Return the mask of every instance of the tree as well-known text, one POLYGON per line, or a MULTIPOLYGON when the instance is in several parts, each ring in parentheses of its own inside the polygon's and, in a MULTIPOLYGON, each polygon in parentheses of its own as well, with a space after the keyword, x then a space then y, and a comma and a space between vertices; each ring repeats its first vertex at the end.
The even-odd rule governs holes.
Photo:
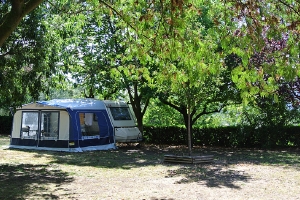
MULTIPOLYGON (((172 1, 130 2, 120 4, 114 3, 115 4, 103 3, 113 11, 117 17, 122 19, 118 25, 123 30, 123 35, 127 37, 125 41, 127 49, 128 50, 123 58, 122 64, 129 62, 129 68, 121 66, 118 71, 123 71, 125 75, 131 75, 130 80, 134 80, 132 73, 136 78, 145 76, 149 84, 153 83, 161 90, 161 94, 168 94, 166 100, 170 97, 174 99, 177 98, 181 101, 182 109, 189 110, 187 112, 186 127, 190 130, 190 125, 187 124, 191 122, 190 117, 191 112, 197 105, 199 91, 205 91, 201 88, 206 83, 213 80, 221 71, 221 55, 217 50, 219 47, 219 41, 214 37, 217 35, 210 35, 207 28, 213 24, 209 19, 209 15, 207 10, 212 11, 212 4, 207 6, 206 11, 202 1, 194 2, 172 1), (149 66, 158 66, 153 70, 148 70, 149 66), (131 59, 138 61, 138 63, 130 63, 131 59), (131 73, 136 70, 141 72, 131 73), (207 16, 203 15, 204 10, 207 16), (122 14, 126 12, 126 16, 122 14)), ((214 82, 219 84, 220 78, 214 82)), ((189 139, 191 134, 188 133, 189 139)))
POLYGON ((75 87, 80 86, 84 89, 85 96, 92 98, 96 96, 105 99, 110 99, 118 96, 120 88, 120 82, 113 80, 110 74, 110 70, 115 67, 117 60, 116 56, 124 51, 122 46, 120 44, 120 37, 118 36, 117 29, 115 26, 115 22, 106 14, 100 17, 87 13, 86 17, 82 18, 82 28, 76 33, 72 37, 76 38, 77 42, 75 43, 70 40, 72 42, 65 44, 67 50, 64 52, 66 59, 63 68, 66 68, 65 73, 70 74, 75 81, 74 84, 75 87))
POLYGON ((78 20, 70 19, 68 15, 63 15, 60 21, 62 26, 67 27, 70 23, 81 20, 76 24, 77 28, 62 30, 58 29, 58 33, 64 38, 64 47, 63 55, 64 61, 61 67, 65 74, 70 74, 75 81, 74 85, 84 87, 86 97, 98 97, 106 99, 113 99, 127 95, 129 101, 136 116, 139 129, 143 132, 143 116, 147 108, 150 97, 149 88, 146 83, 149 77, 147 72, 150 68, 147 63, 140 61, 132 51, 132 46, 131 42, 135 43, 134 37, 126 37, 129 30, 121 26, 117 26, 119 22, 118 17, 114 15, 105 7, 97 11, 92 8, 99 7, 99 5, 91 3, 86 3, 79 7, 72 8, 75 9, 67 12, 78 13, 78 20))
MULTIPOLYGON (((191 149, 192 143, 191 139, 192 133, 192 127, 200 117, 213 113, 219 112, 226 106, 230 104, 240 102, 238 91, 234 87, 234 86, 226 76, 226 72, 228 76, 228 71, 225 70, 224 72, 219 75, 211 76, 200 79, 198 78, 199 83, 192 86, 189 84, 189 80, 194 80, 190 72, 190 77, 186 77, 187 81, 183 82, 178 76, 181 72, 175 75, 174 79, 177 80, 168 81, 168 79, 164 80, 162 85, 165 86, 161 90, 160 96, 159 98, 164 104, 168 105, 178 111, 183 117, 185 125, 187 129, 187 133, 189 141, 189 151, 191 154, 191 149)), ((196 73, 194 69, 193 73, 196 73)))
POLYGON ((3 44, 16 28, 20 23, 25 16, 37 7, 44 1, 42 0, 14 0, 6 1, 8 0, 5 0, 1 1, 2 6, 1 4, 0 8, 1 12, 6 14, 0 15, 0 48, 3 44))
POLYGON ((59 50, 58 44, 59 40, 55 35, 48 31, 48 24, 43 20, 45 7, 35 10, 25 17, 16 30, 12 34, 10 38, 5 41, 0 51, 0 63, 1 67, 0 72, 0 83, 1 87, 0 96, 1 106, 6 107, 12 106, 15 107, 20 105, 25 102, 38 98, 40 91, 47 91, 50 85, 51 80, 55 72, 56 64, 59 60, 58 54, 59 50))
POLYGON ((219 32, 222 36, 221 41, 222 47, 227 52, 235 53, 241 58, 242 62, 237 68, 233 70, 233 80, 241 91, 242 97, 246 102, 255 101, 256 94, 263 97, 270 96, 277 99, 278 93, 277 94, 278 87, 277 80, 282 79, 285 81, 293 81, 299 73, 299 61, 298 57, 299 47, 299 42, 298 25, 300 21, 299 8, 300 5, 298 1, 273 1, 267 0, 265 1, 227 1, 220 9, 219 14, 217 19, 219 32), (250 58, 256 57, 259 53, 261 58, 268 60, 269 58, 269 62, 265 62, 261 65, 259 70, 249 66, 250 58), (264 52, 266 47, 270 48, 267 55, 263 58, 262 52, 264 52), (254 82, 260 82, 260 84, 250 84, 254 82), (281 46, 278 50, 274 51, 278 46, 281 46), (264 77, 266 72, 269 77, 264 77))
POLYGON ((150 68, 146 68, 137 64, 133 65, 129 65, 126 69, 122 65, 114 70, 113 70, 112 74, 116 80, 117 79, 121 80, 123 87, 122 89, 125 89, 129 97, 129 101, 131 105, 137 120, 137 124, 140 131, 143 132, 143 118, 145 114, 149 104, 151 97, 153 99, 154 91, 149 85, 151 73, 149 72, 150 68))

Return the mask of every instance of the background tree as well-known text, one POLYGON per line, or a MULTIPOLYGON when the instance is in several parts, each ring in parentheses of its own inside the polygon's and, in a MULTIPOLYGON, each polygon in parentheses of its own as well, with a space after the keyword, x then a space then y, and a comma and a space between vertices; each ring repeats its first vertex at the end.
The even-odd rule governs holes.
MULTIPOLYGON (((298 68, 297 53, 299 50, 299 37, 297 33, 298 29, 299 15, 298 9, 300 4, 296 1, 271 1, 270 0, 257 2, 251 1, 236 1, 214 2, 213 8, 210 12, 213 22, 217 25, 215 31, 211 31, 210 34, 216 33, 220 37, 216 37, 226 52, 233 52, 238 54, 243 60, 243 66, 234 70, 235 77, 242 77, 235 79, 239 88, 244 91, 243 96, 244 99, 250 98, 252 94, 247 95, 247 93, 255 93, 260 94, 261 90, 255 89, 256 86, 247 84, 250 78, 259 80, 261 75, 247 70, 246 66, 248 58, 260 49, 265 42, 271 38, 282 38, 284 32, 287 36, 287 47, 282 51, 274 53, 276 60, 275 67, 269 68, 267 67, 263 70, 272 70, 272 75, 263 87, 264 95, 274 95, 274 90, 277 87, 269 87, 266 85, 273 85, 273 80, 277 77, 284 77, 292 80, 298 74, 298 68)), ((197 4, 205 5, 202 1, 174 1, 158 2, 152 1, 148 2, 128 1, 125 3, 121 1, 112 2, 100 1, 92 1, 88 2, 93 6, 92 12, 100 12, 105 8, 116 14, 120 23, 129 27, 139 35, 139 40, 143 40, 144 50, 159 52, 167 56, 174 52, 170 49, 166 48, 163 38, 176 35, 176 31, 180 30, 180 26, 184 24, 184 20, 180 19, 180 14, 188 15, 197 11, 197 4), (174 34, 168 34, 167 32, 171 33, 172 29, 174 34)), ((30 12, 42 2, 41 0, 28 0, 26 1, 2 1, 1 8, 5 14, 1 15, 1 28, 2 40, 0 47, 8 36, 24 16, 30 12)), ((73 3, 66 1, 59 1, 57 2, 47 2, 48 8, 53 8, 62 14, 72 12, 71 8, 85 5, 82 1, 73 3)), ((80 9, 75 12, 79 13, 80 9)))
POLYGON ((147 110, 145 114, 144 121, 145 125, 150 126, 175 126, 184 125, 184 120, 182 119, 182 115, 177 111, 169 106, 164 104, 157 98, 152 98, 150 102, 147 110))
POLYGON ((242 97, 246 102, 255 100, 255 96, 259 95, 263 97, 270 96, 276 99, 278 95, 276 92, 278 88, 277 80, 282 79, 285 81, 292 81, 299 74, 299 61, 298 57, 299 47, 299 42, 298 25, 300 19, 298 9, 300 5, 298 1, 226 1, 220 9, 216 17, 218 24, 218 31, 221 36, 220 40, 223 48, 228 52, 236 53, 242 60, 241 64, 233 72, 233 80, 242 92, 242 97), (259 54, 261 59, 263 57, 260 53, 264 51, 266 47, 269 48, 268 54, 264 59, 269 61, 260 66, 259 70, 249 67, 249 58, 253 58, 259 54), (274 51, 277 47, 283 44, 286 45, 278 50, 274 51), (260 82, 260 84, 250 84, 254 82, 260 82), (267 77, 263 76, 266 73, 270 75, 267 77))
POLYGON ((6 40, 12 33, 20 23, 25 16, 37 7, 44 1, 42 0, 1 0, 0 3, 1 3, 0 8, 0 48, 6 40))
POLYGON ((1 67, 0 72, 0 83, 1 87, 0 96, 1 106, 6 107, 12 106, 14 107, 22 104, 30 99, 37 99, 40 91, 47 91, 52 78, 55 73, 56 64, 59 60, 58 53, 59 55, 59 38, 49 30, 48 22, 44 21, 45 11, 46 7, 41 7, 40 9, 36 9, 23 19, 20 25, 4 43, 0 50, 0 63, 1 67))
POLYGON ((117 29, 114 24, 115 24, 110 17, 105 14, 98 19, 99 17, 92 14, 88 15, 87 16, 83 24, 81 31, 80 31, 72 36, 76 38, 77 42, 69 44, 65 53, 66 57, 70 57, 63 67, 67 69, 64 73, 70 74, 75 81, 74 84, 75 87, 80 86, 83 88, 86 97, 96 97, 104 99, 115 98, 119 96, 120 85, 120 81, 113 80, 110 74, 110 70, 118 63, 117 55, 124 51, 120 43, 121 38, 118 36, 117 29))
POLYGON ((84 4, 80 7, 73 6, 71 11, 70 9, 66 15, 61 16, 57 16, 59 24, 66 28, 70 26, 67 24, 76 23, 75 27, 63 29, 56 29, 64 40, 63 46, 64 50, 62 53, 64 60, 61 69, 67 75, 71 75, 74 82, 74 86, 84 87, 85 97, 95 97, 108 99, 124 98, 130 102, 137 119, 138 127, 143 131, 143 116, 146 110, 150 97, 150 89, 146 82, 149 80, 149 75, 150 65, 144 61, 138 60, 131 43, 136 44, 135 38, 128 28, 118 25, 119 22, 118 15, 114 15, 106 5, 98 10, 93 9, 100 6, 96 3, 90 2, 84 4), (75 17, 70 18, 68 13, 79 13, 75 17))
POLYGON ((150 100, 153 96, 154 94, 154 90, 148 85, 148 81, 150 78, 150 73, 144 71, 148 71, 148 69, 141 67, 138 66, 140 65, 129 65, 128 68, 119 67, 118 70, 115 71, 111 74, 117 79, 122 80, 122 83, 124 88, 122 89, 126 89, 126 92, 129 98, 129 103, 131 104, 134 114, 135 114, 138 126, 138 127, 142 133, 143 131, 143 119, 149 104, 150 100))

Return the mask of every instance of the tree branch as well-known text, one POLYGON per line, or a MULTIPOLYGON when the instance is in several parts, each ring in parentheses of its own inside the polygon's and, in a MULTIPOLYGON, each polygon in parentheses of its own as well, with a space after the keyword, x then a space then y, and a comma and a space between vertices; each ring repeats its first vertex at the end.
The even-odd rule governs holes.
POLYGON ((111 5, 105 1, 99 0, 100 5, 101 3, 105 5, 105 6, 109 8, 115 13, 122 18, 123 21, 134 30, 137 32, 137 31, 129 22, 124 19, 123 15, 119 12, 111 5))
POLYGON ((24 16, 31 12, 31 11, 43 2, 43 0, 26 0, 28 1, 22 0, 11 0, 11 9, 7 14, 2 17, 0 27, 0 46, 1 48, 3 44, 20 23, 24 16))
POLYGON ((195 116, 192 120, 192 124, 193 124, 203 115, 214 113, 220 112, 225 106, 225 104, 222 104, 218 107, 220 108, 217 108, 211 111, 207 111, 206 108, 207 110, 207 105, 206 103, 205 107, 202 112, 195 116))
POLYGON ((44 0, 27 0, 25 3, 24 12, 25 10, 24 16, 29 13, 41 4, 44 0))
MULTIPOLYGON (((124 18, 124 16, 111 5, 105 1, 101 0, 99 0, 99 3, 104 5, 110 9, 120 17, 121 17, 121 18, 126 24, 128 26, 133 29, 137 34, 138 32, 138 30, 129 22, 124 18)), ((148 39, 150 39, 150 38, 143 34, 140 34, 144 37, 148 39)))
POLYGON ((295 9, 295 7, 290 5, 282 0, 278 0, 278 1, 287 7, 292 10, 298 15, 300 15, 300 12, 299 11, 295 9))
POLYGON ((145 113, 149 104, 150 100, 150 99, 148 96, 144 105, 144 107, 142 111, 142 112, 143 117, 145 113))
POLYGON ((164 98, 159 98, 160 101, 165 104, 173 108, 179 112, 183 114, 183 112, 182 107, 177 106, 168 101, 163 99, 164 98))

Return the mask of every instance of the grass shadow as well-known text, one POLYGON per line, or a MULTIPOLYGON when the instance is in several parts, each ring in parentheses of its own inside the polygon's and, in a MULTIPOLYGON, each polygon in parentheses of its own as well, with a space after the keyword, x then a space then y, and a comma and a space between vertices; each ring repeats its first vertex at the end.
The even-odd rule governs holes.
MULTIPOLYGON (((132 168, 136 168, 145 166, 156 165, 162 163, 163 159, 163 155, 159 149, 154 149, 131 147, 122 147, 115 150, 101 151, 91 151, 79 153, 54 152, 45 152, 41 154, 47 153, 52 155, 52 159, 51 164, 63 164, 81 166, 88 166, 100 168, 109 168, 125 169, 129 170, 132 168)), ((39 154, 35 155, 38 156, 39 154)))
POLYGON ((68 174, 58 169, 54 166, 50 165, 42 165, 20 164, 16 165, 4 164, 0 164, 0 199, 28 199, 28 197, 33 197, 37 199, 57 199, 62 198, 51 193, 54 191, 48 186, 53 183, 57 190, 62 184, 69 182, 73 180, 68 174))
MULTIPOLYGON (((163 165, 170 168, 167 172, 166 178, 171 177, 181 177, 175 184, 183 184, 192 182, 205 185, 208 187, 225 187, 235 189, 240 189, 238 182, 248 182, 251 178, 248 173, 238 169, 232 170, 236 166, 242 164, 277 166, 285 168, 292 168, 300 171, 300 153, 299 149, 282 149, 272 150, 250 149, 220 148, 193 147, 193 155, 214 155, 214 162, 210 164, 171 164, 162 162, 164 155, 168 154, 181 155, 188 151, 186 146, 172 146, 144 145, 140 148, 133 146, 120 146, 117 150, 101 151, 93 151, 77 153, 42 151, 35 151, 25 150, 29 153, 33 153, 33 157, 41 158, 45 157, 49 157, 49 161, 50 165, 63 165, 88 166, 97 168, 120 169, 128 170, 141 167, 163 165)), ((4 183, 0 182, 0 188, 4 183)))
MULTIPOLYGON (((244 171, 238 169, 232 170, 236 166, 246 164, 272 166, 300 170, 300 153, 298 149, 286 149, 270 150, 248 149, 239 149, 217 148, 207 148, 195 147, 193 150, 193 155, 214 155, 214 162, 209 164, 167 164, 170 165, 176 165, 180 167, 175 170, 169 170, 167 177, 183 177, 175 183, 180 184, 195 182, 206 185, 208 187, 226 187, 234 189, 241 189, 237 182, 248 182, 252 177, 244 171)), ((182 149, 173 147, 169 149, 173 155, 182 155, 182 149)))
POLYGON ((242 164, 264 165, 273 166, 277 166, 288 167, 300 170, 300 151, 297 149, 283 149, 273 150, 251 149, 231 149, 221 148, 219 149, 210 149, 204 152, 215 154, 214 155, 217 162, 229 165, 242 164))
POLYGON ((238 181, 247 182, 251 177, 243 172, 244 171, 233 170, 227 169, 221 166, 203 165, 200 166, 198 165, 189 166, 185 165, 176 170, 170 170, 169 169, 167 178, 170 177, 178 176, 183 177, 185 177, 175 182, 177 184, 185 184, 193 182, 197 182, 197 183, 205 185, 208 187, 226 187, 234 189, 242 189, 236 184, 234 184, 238 181))

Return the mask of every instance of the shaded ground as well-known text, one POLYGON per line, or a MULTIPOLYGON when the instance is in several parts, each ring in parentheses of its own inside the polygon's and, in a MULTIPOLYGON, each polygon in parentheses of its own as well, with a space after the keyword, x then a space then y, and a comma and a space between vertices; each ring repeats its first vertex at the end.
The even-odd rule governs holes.
POLYGON ((206 164, 176 164, 163 162, 163 155, 168 154, 180 155, 187 151, 186 147, 158 146, 145 146, 138 148, 131 146, 122 146, 112 151, 99 151, 79 153, 65 153, 61 152, 8 150, 2 146, 8 144, 8 139, 0 136, 0 187, 0 199, 35 199, 39 198, 46 199, 300 199, 300 153, 298 149, 290 150, 286 149, 270 151, 266 150, 248 149, 200 148, 193 148, 194 155, 214 155, 214 162, 206 164))

